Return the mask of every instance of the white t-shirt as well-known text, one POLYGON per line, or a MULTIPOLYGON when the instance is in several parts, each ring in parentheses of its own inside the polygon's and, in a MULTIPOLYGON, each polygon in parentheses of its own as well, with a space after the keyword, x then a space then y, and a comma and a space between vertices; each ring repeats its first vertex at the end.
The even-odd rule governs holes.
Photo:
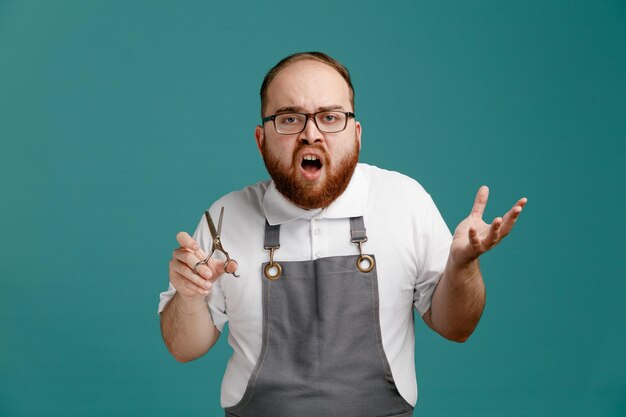
MULTIPOLYGON (((375 254, 378 279, 382 341, 398 390, 405 400, 414 406, 417 399, 417 387, 414 362, 414 332, 413 305, 422 316, 430 307, 432 294, 445 268, 451 242, 451 234, 428 193, 414 180, 402 174, 359 163, 346 191, 326 209, 306 210, 295 206, 279 193, 271 181, 261 182, 222 197, 210 209, 211 217, 217 222, 221 206, 225 208, 221 237, 223 246, 238 263, 239 278, 224 274, 217 280, 207 301, 215 325, 221 332, 225 323, 229 321, 229 343, 234 351, 228 363, 222 384, 221 407, 233 406, 241 400, 260 353, 262 338, 262 263, 269 261, 269 252, 264 249, 265 218, 271 225, 280 224, 280 247, 273 256, 276 261, 301 261, 333 256, 357 255, 358 245, 351 243, 349 217, 364 216, 368 240, 363 246, 363 252, 375 254)), ((212 241, 204 215, 194 235, 199 245, 208 253, 212 241)), ((159 314, 176 291, 170 285, 170 289, 160 295, 159 314)))

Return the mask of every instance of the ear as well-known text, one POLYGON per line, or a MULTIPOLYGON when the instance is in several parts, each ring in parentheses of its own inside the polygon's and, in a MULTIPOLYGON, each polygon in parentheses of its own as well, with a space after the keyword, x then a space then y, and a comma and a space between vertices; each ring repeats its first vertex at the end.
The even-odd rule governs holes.
POLYGON ((259 152, 262 153, 261 151, 263 143, 265 139, 264 131, 263 126, 259 125, 257 125, 255 129, 255 139, 259 152))
POLYGON ((360 122, 356 121, 355 124, 355 128, 356 136, 359 148, 359 152, 361 149, 361 138, 362 128, 360 122))

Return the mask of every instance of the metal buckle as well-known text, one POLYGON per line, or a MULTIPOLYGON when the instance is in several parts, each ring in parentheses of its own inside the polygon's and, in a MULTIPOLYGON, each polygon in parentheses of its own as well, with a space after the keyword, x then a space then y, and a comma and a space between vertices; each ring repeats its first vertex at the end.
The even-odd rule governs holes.
POLYGON ((359 257, 357 260, 356 265, 358 270, 364 273, 370 272, 375 266, 375 262, 372 256, 363 254, 362 245, 363 243, 367 242, 367 238, 360 240, 352 240, 352 243, 357 243, 359 248, 359 257))
POLYGON ((266 278, 272 281, 278 280, 282 274, 282 269, 281 265, 273 260, 274 250, 279 249, 280 245, 271 247, 264 248, 270 251, 270 262, 265 266, 264 270, 264 274, 266 278))

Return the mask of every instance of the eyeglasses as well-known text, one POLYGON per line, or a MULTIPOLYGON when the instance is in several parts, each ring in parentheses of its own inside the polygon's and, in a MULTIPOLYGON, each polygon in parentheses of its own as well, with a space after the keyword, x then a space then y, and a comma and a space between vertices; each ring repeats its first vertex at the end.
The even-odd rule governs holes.
POLYGON ((288 135, 301 133, 305 129, 309 118, 312 118, 319 131, 325 133, 336 133, 345 130, 349 118, 354 118, 355 114, 351 112, 333 111, 321 111, 314 113, 281 113, 269 116, 262 119, 263 123, 273 121, 277 133, 288 135))

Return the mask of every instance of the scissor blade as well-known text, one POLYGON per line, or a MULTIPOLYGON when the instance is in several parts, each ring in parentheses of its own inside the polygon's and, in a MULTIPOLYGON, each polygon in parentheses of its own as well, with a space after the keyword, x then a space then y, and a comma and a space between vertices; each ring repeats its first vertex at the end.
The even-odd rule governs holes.
POLYGON ((220 212, 220 216, 218 222, 218 226, 217 231, 218 235, 220 235, 221 237, 222 221, 223 221, 224 207, 222 207, 220 212))
POLYGON ((206 217, 209 228, 209 230, 211 234, 213 239, 217 238, 218 234, 218 233, 215 228, 215 226, 209 212, 209 210, 206 210, 205 213, 205 217, 206 217))

